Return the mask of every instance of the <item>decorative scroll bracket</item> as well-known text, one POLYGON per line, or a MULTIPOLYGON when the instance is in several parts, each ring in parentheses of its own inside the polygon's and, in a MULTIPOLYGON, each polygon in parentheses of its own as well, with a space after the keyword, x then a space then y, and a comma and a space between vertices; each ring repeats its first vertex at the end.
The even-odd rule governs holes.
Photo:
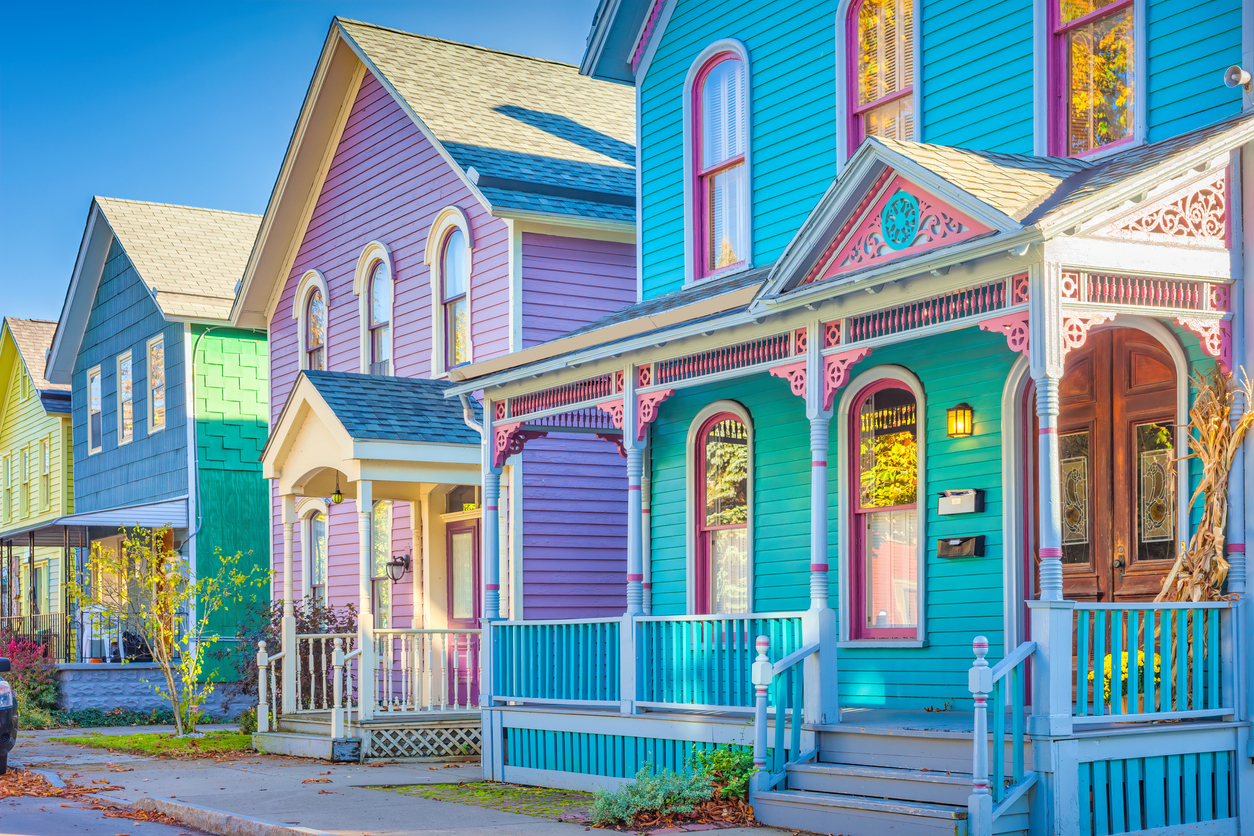
POLYGON ((1216 359, 1222 371, 1229 373, 1232 369, 1232 354, 1231 325, 1230 321, 1201 318, 1176 317, 1174 321, 1180 326, 1196 334, 1200 339, 1202 349, 1210 356, 1216 359))
POLYGON ((1026 356, 1030 357, 1030 338, 1029 315, 1027 311, 1020 311, 980 321, 978 325, 981 330, 1004 333, 1009 347, 1012 351, 1021 352, 1026 356))
POLYGON ((525 422, 518 421, 498 425, 494 429, 494 449, 493 462, 495 467, 501 467, 506 459, 522 451, 527 441, 548 436, 547 431, 529 430, 522 429, 525 422))
POLYGON ((664 389, 637 395, 636 426, 636 441, 643 441, 648 427, 657 417, 658 411, 658 405, 674 394, 674 389, 664 389))
POLYGON ((805 399, 807 391, 807 373, 806 369, 807 363, 804 359, 796 362, 773 367, 769 369, 769 375, 789 381, 791 392, 796 395, 805 399))
POLYGON ((597 438, 611 443, 615 445, 619 455, 626 460, 627 455, 622 436, 621 434, 601 433, 596 433, 597 438))
POLYGON ((597 409, 607 413, 611 416, 615 428, 622 429, 624 421, 624 402, 623 398, 618 398, 613 400, 597 404, 597 409))
POLYGON ((1087 339, 1088 332, 1095 326, 1112 320, 1116 316, 1115 312, 1097 311, 1083 311, 1065 310, 1063 314, 1063 323, 1062 334, 1063 340, 1062 353, 1063 359, 1072 350, 1082 347, 1087 339))
POLYGON ((824 410, 831 410, 836 392, 849 381, 849 368, 871 353, 872 348, 864 347, 824 356, 824 395, 823 400, 824 410))

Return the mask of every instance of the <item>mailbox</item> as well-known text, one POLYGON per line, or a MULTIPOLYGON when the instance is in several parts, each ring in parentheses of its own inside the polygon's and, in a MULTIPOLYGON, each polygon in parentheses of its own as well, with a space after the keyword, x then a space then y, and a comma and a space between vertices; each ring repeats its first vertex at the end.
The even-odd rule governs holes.
POLYGON ((953 558, 980 557, 984 556, 985 544, 985 535, 977 535, 976 536, 939 538, 938 542, 937 553, 938 558, 953 558))
POLYGON ((938 515, 944 515, 982 513, 984 509, 984 489, 961 489, 959 490, 947 490, 941 493, 938 503, 938 515))

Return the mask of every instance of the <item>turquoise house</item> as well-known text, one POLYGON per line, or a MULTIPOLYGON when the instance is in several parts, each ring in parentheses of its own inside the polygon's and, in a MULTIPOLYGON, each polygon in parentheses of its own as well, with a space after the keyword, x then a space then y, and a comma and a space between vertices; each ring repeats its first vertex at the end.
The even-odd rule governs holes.
MULTIPOLYGON (((482 697, 485 777, 582 789, 620 785, 644 765, 681 767, 694 749, 724 743, 751 745, 760 768, 752 799, 761 822, 818 832, 975 834, 1254 833, 1245 546, 1250 515, 1244 449, 1234 458, 1225 528, 1213 530, 1212 557, 1229 563, 1223 601, 1155 602, 1200 519, 1198 463, 1185 459, 1194 377, 1253 366, 1244 339, 1245 153, 1251 143, 1249 19, 1240 3, 1115 2, 914 6, 906 0, 790 4, 787 15, 755 3, 602 2, 581 70, 637 89, 639 303, 495 364, 460 368, 450 395, 480 392, 494 450, 519 450, 548 423, 597 409, 622 429, 628 476, 627 611, 621 618, 522 623, 487 614, 482 697)), ((485 455, 485 486, 501 473, 485 455)))

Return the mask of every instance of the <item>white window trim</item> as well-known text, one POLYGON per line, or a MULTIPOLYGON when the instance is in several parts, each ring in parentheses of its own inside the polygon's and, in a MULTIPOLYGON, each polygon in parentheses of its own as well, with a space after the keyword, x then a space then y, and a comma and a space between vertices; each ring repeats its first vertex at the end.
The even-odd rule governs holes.
POLYGON ((851 478, 849 456, 838 455, 838 518, 839 606, 841 646, 894 647, 921 647, 926 641, 926 560, 928 552, 927 519, 928 515, 926 469, 927 454, 926 399, 922 384, 916 376, 905 368, 897 365, 881 365, 865 371, 850 382, 843 391, 837 415, 838 429, 837 450, 843 451, 851 449, 850 429, 851 411, 855 398, 868 386, 882 380, 896 381, 912 392, 916 400, 917 476, 918 493, 916 505, 918 514, 916 572, 916 634, 914 639, 852 638, 851 610, 850 563, 855 558, 850 549, 852 535, 850 522, 851 500, 849 488, 851 478))
POLYGON ((305 273, 299 281, 293 301, 292 317, 297 323, 298 369, 307 369, 306 333, 306 316, 308 296, 311 290, 316 288, 321 291, 327 320, 324 327, 324 349, 327 353, 327 367, 330 368, 329 357, 330 299, 327 283, 322 273, 314 268, 305 273))
POLYGON ((103 449, 103 433, 104 429, 103 412, 104 395, 103 386, 103 378, 101 366, 97 365, 88 370, 85 378, 86 388, 87 420, 85 430, 87 445, 89 455, 100 453, 103 449), (96 439, 100 446, 92 447, 91 418, 91 379, 94 374, 100 378, 100 403, 101 423, 100 438, 96 439))
POLYGON ((169 425, 169 392, 168 365, 163 362, 162 371, 164 389, 166 400, 166 410, 161 426, 156 426, 154 418, 155 403, 153 381, 153 359, 152 348, 155 343, 161 342, 163 350, 163 359, 168 348, 164 341, 164 334, 159 334, 146 341, 146 374, 147 402, 146 415, 148 436, 164 430, 169 425))
POLYGON ((117 433, 118 447, 131 443, 134 439, 134 395, 135 391, 134 382, 134 359, 132 350, 128 350, 118 355, 116 359, 116 385, 117 411, 117 433), (125 358, 129 358, 131 363, 131 395, 132 427, 130 439, 124 438, 123 421, 121 375, 121 361, 125 358))
POLYGON ((474 346, 473 331, 474 313, 473 306, 474 268, 473 255, 475 244, 468 218, 460 207, 453 205, 439 211, 428 233, 424 262, 429 266, 431 305, 431 377, 447 377, 444 312, 442 302, 442 254, 444 241, 453 229, 460 229, 466 239, 466 255, 468 268, 467 307, 468 333, 467 338, 468 362, 474 362, 474 346))
POLYGON ((370 277, 371 267, 380 260, 386 265, 391 286, 391 306, 389 310, 389 358, 392 376, 396 375, 395 340, 395 312, 397 280, 392 257, 389 248, 377 239, 367 244, 360 255, 354 272, 353 292, 359 303, 359 371, 364 374, 370 372, 371 338, 370 328, 371 320, 370 277))
POLYGON ((707 46, 690 65, 683 87, 683 173, 684 195, 684 286, 750 270, 754 267, 753 214, 753 98, 752 71, 748 49, 740 40, 728 38, 716 41, 707 46), (696 248, 698 244, 695 224, 696 196, 694 192, 695 166, 694 143, 698 126, 694 126, 693 101, 694 87, 698 76, 710 59, 723 52, 731 52, 737 55, 745 69, 745 176, 746 180, 745 203, 740 216, 745 227, 742 231, 747 248, 744 262, 701 277, 696 276, 696 248))
POLYGON ((309 545, 312 541, 312 517, 317 513, 323 514, 327 521, 328 559, 328 575, 329 571, 330 513, 328 504, 323 499, 311 497, 302 497, 296 503, 296 515, 300 524, 301 564, 301 588, 299 598, 304 599, 312 596, 312 569, 311 552, 309 545))
MULTIPOLYGON (((1049 59, 1053 34, 1049 26, 1049 3, 1056 0, 1033 3, 1033 66, 1034 120, 1033 124, 1034 156, 1049 156, 1050 99, 1049 80, 1049 59)), ((1134 70, 1134 125, 1133 142, 1081 155, 1076 158, 1091 161, 1145 144, 1147 135, 1148 59, 1147 0, 1133 0, 1134 70)), ((919 65, 916 51, 916 74, 919 65)))
MULTIPOLYGON (((843 171, 855 149, 849 148, 849 127, 850 121, 848 63, 848 35, 849 15, 852 7, 857 0, 840 0, 835 25, 837 149, 837 172, 843 171)), ((913 8, 914 19, 912 25, 913 76, 911 81, 912 89, 912 105, 914 112, 914 141, 922 142, 923 110, 922 57, 920 15, 922 4, 921 0, 915 0, 913 8)))
POLYGON ((690 615, 695 613, 697 598, 696 578, 697 542, 697 503, 700 492, 696 462, 698 437, 703 424, 715 415, 725 412, 735 415, 745 425, 748 441, 747 520, 747 613, 755 612, 755 432, 751 415, 743 405, 733 400, 719 400, 704 407, 691 421, 685 445, 686 500, 685 505, 686 573, 686 610, 690 615))

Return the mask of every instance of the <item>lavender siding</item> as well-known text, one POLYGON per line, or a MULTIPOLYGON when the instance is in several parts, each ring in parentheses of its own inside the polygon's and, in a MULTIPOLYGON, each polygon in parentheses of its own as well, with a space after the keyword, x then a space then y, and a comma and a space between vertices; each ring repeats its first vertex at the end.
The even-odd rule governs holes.
POLYGON ((523 454, 523 606, 526 619, 565 618, 621 615, 625 608, 627 478, 625 462, 613 445, 592 435, 554 434, 528 443, 523 454))
POLYGON ((635 244, 522 233, 522 336, 524 348, 549 341, 636 301, 635 244))

